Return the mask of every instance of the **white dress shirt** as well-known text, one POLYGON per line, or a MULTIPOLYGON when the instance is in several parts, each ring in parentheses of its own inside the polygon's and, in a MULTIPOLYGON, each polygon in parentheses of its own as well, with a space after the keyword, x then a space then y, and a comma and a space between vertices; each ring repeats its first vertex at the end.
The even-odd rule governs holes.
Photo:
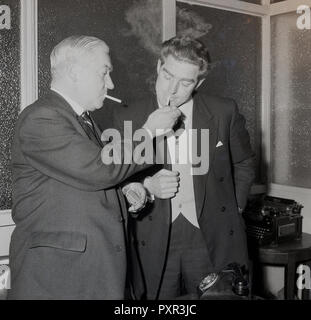
POLYGON ((185 129, 181 135, 177 138, 175 137, 174 133, 168 135, 167 141, 169 153, 173 171, 179 171, 180 183, 179 189, 175 197, 171 199, 172 217, 172 223, 181 214, 195 227, 199 228, 196 210, 194 189, 192 171, 192 137, 191 133, 192 129, 193 99, 178 108, 185 116, 184 122, 185 124, 185 129))

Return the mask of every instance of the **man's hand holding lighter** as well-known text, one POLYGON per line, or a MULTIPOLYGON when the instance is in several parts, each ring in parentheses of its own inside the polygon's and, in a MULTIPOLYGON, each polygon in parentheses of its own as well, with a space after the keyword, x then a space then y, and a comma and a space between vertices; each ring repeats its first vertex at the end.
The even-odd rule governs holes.
POLYGON ((181 113, 179 109, 175 107, 165 106, 167 107, 160 108, 150 114, 146 122, 143 126, 143 128, 147 130, 153 138, 154 137, 155 137, 163 134, 171 130, 174 125, 179 117, 180 117, 181 113))

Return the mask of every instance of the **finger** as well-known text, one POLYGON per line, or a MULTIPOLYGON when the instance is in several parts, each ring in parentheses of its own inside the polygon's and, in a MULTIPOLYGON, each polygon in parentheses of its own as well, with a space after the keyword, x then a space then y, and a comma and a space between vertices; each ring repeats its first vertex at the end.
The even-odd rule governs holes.
POLYGON ((146 196, 146 190, 144 189, 138 188, 140 189, 135 189, 135 191, 139 196, 141 199, 145 198, 146 196))
POLYGON ((161 176, 160 179, 160 183, 164 184, 175 183, 179 181, 179 177, 175 176, 176 177, 168 176, 161 176))
POLYGON ((165 194, 175 192, 175 193, 178 192, 179 188, 176 186, 170 186, 172 187, 162 188, 161 190, 161 194, 165 194))
POLYGON ((179 175, 179 172, 178 171, 174 171, 165 169, 161 169, 163 170, 160 170, 160 172, 162 175, 169 176, 175 176, 179 175))
POLYGON ((177 108, 175 107, 166 106, 162 107, 160 110, 159 108, 160 112, 164 112, 168 113, 169 112, 176 111, 177 108))
POLYGON ((169 199, 174 197, 175 195, 175 193, 171 192, 173 193, 168 193, 163 195, 162 198, 163 199, 169 199))
POLYGON ((179 183, 177 182, 168 182, 170 183, 165 183, 161 185, 161 187, 162 189, 175 188, 179 186, 179 183))
POLYGON ((176 107, 170 107, 170 110, 174 116, 179 117, 181 115, 181 111, 176 107))
POLYGON ((175 187, 171 187, 173 188, 168 188, 163 191, 163 194, 167 194, 176 193, 178 192, 178 189, 175 187))

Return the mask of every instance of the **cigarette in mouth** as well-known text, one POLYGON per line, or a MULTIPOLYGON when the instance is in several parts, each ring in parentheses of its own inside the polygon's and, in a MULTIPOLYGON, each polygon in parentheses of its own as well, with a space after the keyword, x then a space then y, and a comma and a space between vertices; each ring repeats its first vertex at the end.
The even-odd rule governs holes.
POLYGON ((122 100, 119 99, 106 94, 105 96, 106 98, 116 102, 118 103, 122 103, 122 100))
POLYGON ((165 105, 170 106, 170 95, 167 100, 167 104, 165 105))

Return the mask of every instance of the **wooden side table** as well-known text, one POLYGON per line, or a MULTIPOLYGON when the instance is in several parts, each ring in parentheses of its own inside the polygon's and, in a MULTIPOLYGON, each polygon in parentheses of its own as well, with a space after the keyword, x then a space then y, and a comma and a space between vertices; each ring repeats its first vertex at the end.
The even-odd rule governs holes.
POLYGON ((285 268, 284 291, 285 299, 289 300, 294 299, 296 286, 295 285, 296 273, 296 269, 299 264, 309 261, 311 261, 311 234, 303 233, 301 239, 295 240, 290 241, 276 245, 272 245, 264 246, 256 248, 257 249, 252 248, 250 253, 251 257, 255 263, 258 262, 261 264, 273 265, 278 266, 284 266, 285 268))

